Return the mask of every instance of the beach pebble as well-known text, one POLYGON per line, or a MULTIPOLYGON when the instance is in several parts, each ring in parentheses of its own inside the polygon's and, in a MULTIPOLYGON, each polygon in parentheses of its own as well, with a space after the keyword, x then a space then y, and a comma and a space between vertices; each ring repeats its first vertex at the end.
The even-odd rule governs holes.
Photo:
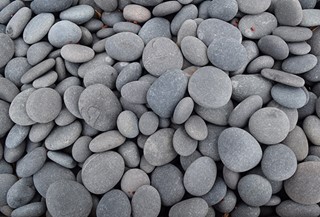
POLYGON ((4 77, 11 81, 12 82, 18 87, 20 87, 22 84, 20 80, 24 73, 30 69, 31 67, 32 66, 28 63, 27 58, 23 57, 18 57, 11 59, 7 64, 4 70, 4 77))
POLYGON ((300 108, 307 104, 307 103, 309 99, 308 94, 303 88, 291 87, 286 85, 280 84, 276 84, 271 90, 271 94, 274 100, 281 105, 290 108, 300 108))
POLYGON ((23 1, 18 0, 20 1, 16 1, 6 4, 6 1, 4 1, 3 9, 1 9, 0 18, 0 23, 6 24, 11 18, 13 14, 14 14, 20 9, 25 6, 23 1))
POLYGON ((187 19, 189 20, 184 21, 179 30, 177 34, 177 44, 180 45, 183 39, 188 36, 196 36, 197 26, 198 25, 196 21, 191 19, 187 19))
POLYGON ((127 167, 136 167, 139 165, 140 159, 140 154, 138 148, 138 147, 134 142, 130 141, 127 141, 119 147, 118 150, 119 153, 123 158, 127 167))
POLYGON ((148 176, 143 170, 139 169, 129 169, 129 170, 125 172, 121 180, 120 187, 121 185, 121 190, 130 198, 132 198, 138 188, 144 185, 150 185, 150 180, 148 176))
POLYGON ((297 0, 285 0, 283 1, 276 1, 275 6, 275 12, 274 10, 275 16, 276 16, 279 23, 279 24, 284 25, 291 26, 295 26, 301 23, 302 20, 304 15, 303 16, 303 11, 300 2, 297 0))
POLYGON ((123 10, 123 15, 126 20, 134 22, 133 21, 140 23, 142 23, 150 19, 151 17, 151 12, 146 8, 142 6, 133 4, 128 4, 130 5, 125 6, 123 10))
POLYGON ((273 81, 292 87, 303 87, 305 83, 304 79, 296 75, 282 71, 274 69, 265 69, 261 70, 261 75, 265 78, 269 79, 269 80, 273 81))
POLYGON ((167 2, 163 2, 159 4, 158 4, 153 8, 152 13, 154 16, 159 17, 168 16, 166 15, 172 14, 178 11, 182 8, 182 5, 177 1, 165 1, 167 2))
POLYGON ((20 145, 23 141, 28 135, 30 128, 29 126, 23 126, 15 124, 10 130, 6 138, 5 143, 6 147, 11 148, 15 148, 20 145))
POLYGON ((227 190, 227 194, 226 195, 221 202, 220 202, 213 207, 218 211, 222 213, 230 213, 235 208, 237 201, 237 197, 233 191, 229 190, 227 190))
POLYGON ((127 138, 135 138, 139 133, 138 119, 136 115, 131 111, 122 111, 117 118, 117 126, 120 133, 127 138))
POLYGON ((177 35, 178 32, 184 22, 189 19, 193 19, 197 18, 198 14, 198 8, 193 4, 190 4, 183 6, 180 10, 174 17, 171 22, 171 31, 173 35, 177 35))
POLYGON ((301 161, 306 158, 307 155, 309 150, 308 141, 305 133, 300 126, 296 126, 288 135, 284 141, 282 143, 288 146, 295 154, 298 161, 301 161))
POLYGON ((121 96, 126 100, 131 103, 138 104, 145 104, 147 101, 147 93, 150 87, 150 83, 146 81, 133 81, 124 85, 121 89, 121 96))
POLYGON ((124 161, 122 157, 117 153, 113 151, 106 151, 108 152, 99 153, 91 155, 84 163, 81 174, 82 181, 84 185, 91 193, 98 194, 103 194, 107 192, 113 188, 120 180, 124 172, 124 161))
POLYGON ((246 14, 259 14, 265 11, 270 7, 271 1, 272 0, 268 0, 261 2, 258 0, 237 0, 238 6, 240 11, 246 14))
POLYGON ((19 94, 19 90, 15 84, 9 80, 5 78, 1 77, 0 80, 0 99, 8 102, 12 102, 15 97, 19 94))
POLYGON ((303 129, 307 137, 312 144, 316 145, 320 145, 320 138, 318 134, 316 133, 320 126, 320 120, 317 116, 313 115, 309 115, 311 116, 306 117, 303 122, 303 129))
POLYGON ((92 140, 92 138, 88 136, 81 136, 83 137, 79 137, 74 143, 72 147, 72 156, 74 160, 80 163, 83 163, 91 154, 91 152, 89 148, 89 145, 92 140))
POLYGON ((171 208, 169 211, 169 217, 176 217, 181 216, 190 217, 194 216, 201 217, 206 217, 206 216, 208 212, 208 206, 205 200, 204 199, 195 197, 196 198, 192 198, 180 201, 181 202, 177 203, 173 206, 171 208))
POLYGON ((10 37, 6 34, 2 33, 0 33, 0 58, 1 56, 0 64, 0 68, 4 67, 11 59, 13 57, 14 53, 14 43, 10 37))
POLYGON ((226 195, 227 191, 227 187, 222 178, 218 177, 217 178, 213 186, 210 191, 206 194, 201 197, 207 202, 209 206, 212 206, 220 202, 226 195))
POLYGON ((16 172, 19 177, 28 177, 34 174, 41 169, 43 165, 44 165, 47 158, 46 153, 47 153, 46 149, 42 147, 38 147, 33 150, 25 155, 22 159, 17 162, 16 172))
POLYGON ((283 60, 287 58, 289 54, 289 50, 288 46, 285 41, 281 38, 277 36, 273 35, 269 35, 262 37, 258 42, 258 46, 261 51, 266 54, 271 56, 272 57, 277 60, 283 60))
POLYGON ((71 86, 67 88, 63 95, 63 100, 66 107, 69 111, 72 114, 76 117, 78 118, 82 118, 82 117, 79 110, 78 105, 79 98, 84 88, 80 86, 71 86))
POLYGON ((299 217, 305 215, 309 216, 310 217, 316 217, 320 215, 320 209, 319 205, 315 204, 309 205, 305 205, 298 203, 295 202, 291 200, 284 200, 286 201, 282 201, 276 208, 276 212, 279 216, 284 217, 299 217))
POLYGON ((90 143, 89 146, 90 151, 95 152, 102 152, 107 151, 120 146, 121 145, 125 142, 125 138, 124 136, 120 134, 120 132, 116 130, 112 130, 100 134, 94 138, 93 139, 90 143))
POLYGON ((175 151, 181 156, 188 156, 190 155, 196 150, 198 143, 197 141, 189 136, 186 131, 182 126, 175 131, 173 138, 173 146, 175 151))
POLYGON ((45 42, 39 42, 30 46, 28 50, 27 51, 27 59, 29 64, 34 66, 44 60, 47 56, 53 49, 53 46, 49 44, 51 43, 45 42))
POLYGON ((29 178, 23 178, 18 181, 13 185, 11 187, 7 193, 7 202, 9 206, 15 209, 16 208, 18 208, 27 204, 31 201, 35 194, 35 190, 33 186, 33 182, 31 177, 27 177, 29 178))
POLYGON ((193 36, 187 36, 183 38, 181 42, 181 50, 183 54, 184 57, 191 63, 198 66, 203 66, 207 65, 209 61, 207 55, 207 48, 205 44, 200 40, 197 38, 193 36))
POLYGON ((32 3, 30 6, 34 13, 39 14, 45 12, 59 12, 64 10, 68 8, 72 5, 73 1, 72 0, 68 0, 64 1, 60 0, 56 2, 53 2, 49 0, 43 0, 45 1, 39 0, 34 0, 36 1, 32 1, 32 3))
POLYGON ((66 168, 73 169, 77 164, 75 160, 69 154, 59 151, 48 151, 47 154, 48 159, 49 159, 54 162, 66 168))
POLYGON ((6 34, 11 37, 9 38, 15 39, 19 37, 23 31, 25 27, 31 18, 32 14, 32 10, 27 7, 22 7, 24 8, 19 9, 12 17, 8 23, 6 27, 6 34))
POLYGON ((175 108, 172 119, 173 122, 177 124, 181 124, 185 122, 190 116, 192 112, 194 107, 194 103, 191 97, 186 97, 180 100, 180 101, 175 108))
POLYGON ((90 60, 94 57, 94 51, 90 48, 86 46, 75 44, 66 44, 68 45, 64 45, 61 50, 61 56, 66 60, 73 63, 81 63, 86 62, 90 60))
POLYGON ((228 21, 229 21, 235 17, 238 11, 238 4, 236 0, 227 1, 219 0, 213 0, 208 8, 208 13, 209 17, 213 18, 217 18, 221 20, 228 21))
POLYGON ((287 42, 300 42, 305 41, 311 38, 312 36, 312 32, 309 28, 299 27, 281 26, 280 26, 273 30, 272 34, 280 37, 287 42))
POLYGON ((205 122, 201 117, 196 115, 193 115, 189 117, 189 119, 185 122, 184 126, 187 134, 192 138, 196 140, 203 140, 207 137, 208 133, 208 131, 207 126, 205 122))
POLYGON ((253 217, 259 217, 261 212, 261 211, 260 207, 258 207, 248 206, 248 205, 244 203, 239 203, 236 208, 231 212, 231 215, 234 217, 244 217, 248 216, 253 217))
POLYGON ((68 20, 79 25, 84 23, 90 20, 94 15, 94 9, 89 5, 78 5, 67 9, 67 10, 62 11, 59 16, 60 19, 63 20, 68 20))
POLYGON ((154 113, 149 111, 145 113, 140 117, 138 125, 139 125, 139 129, 141 133, 148 136, 154 133, 158 128, 159 124, 159 120, 158 116, 154 113))
POLYGON ((114 0, 106 0, 108 1, 100 0, 94 0, 94 3, 98 6, 104 11, 109 12, 114 11, 118 6, 118 1, 114 0))
POLYGON ((302 10, 303 15, 302 20, 299 25, 307 27, 311 27, 320 25, 320 14, 318 10, 316 9, 304 9, 306 10, 302 10))
POLYGON ((307 55, 295 56, 290 57, 283 61, 282 65, 282 69, 287 72, 294 74, 301 74, 313 69, 317 64, 318 60, 317 57, 311 54, 305 54, 307 55))
POLYGON ((11 174, 0 174, 0 184, 1 182, 0 189, 0 206, 3 207, 3 206, 7 205, 7 193, 9 190, 18 180, 16 176, 11 174))
POLYGON ((141 28, 138 35, 141 37, 145 44, 146 44, 151 40, 158 37, 166 37, 170 39, 171 38, 170 23, 170 22, 163 18, 156 17, 147 21, 141 28))
POLYGON ((0 132, 1 137, 8 132, 13 125, 14 123, 11 121, 9 111, 10 113, 10 109, 9 106, 10 106, 7 102, 0 100, 0 118, 2 125, 1 123, 0 132))
POLYGON ((311 46, 308 43, 304 42, 296 42, 294 43, 288 43, 289 51, 291 54, 296 55, 304 55, 308 54, 311 50, 311 46))

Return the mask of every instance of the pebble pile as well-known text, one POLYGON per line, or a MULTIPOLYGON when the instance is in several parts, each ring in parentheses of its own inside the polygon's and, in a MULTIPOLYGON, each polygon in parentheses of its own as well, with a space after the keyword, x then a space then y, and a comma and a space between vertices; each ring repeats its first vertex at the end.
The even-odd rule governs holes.
POLYGON ((226 217, 320 217, 320 0, 0 0, 0 216, 19 217, 226 217))

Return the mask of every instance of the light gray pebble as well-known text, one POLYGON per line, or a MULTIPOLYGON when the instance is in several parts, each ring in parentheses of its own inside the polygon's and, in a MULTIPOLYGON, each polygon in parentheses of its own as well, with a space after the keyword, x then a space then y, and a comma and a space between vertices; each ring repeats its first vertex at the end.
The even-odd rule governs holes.
POLYGON ((77 24, 82 24, 90 20, 94 15, 94 9, 89 5, 78 5, 67 9, 67 10, 62 11, 59 16, 60 19, 63 20, 68 20, 77 24))
POLYGON ((62 216, 67 215, 71 217, 84 217, 88 216, 91 210, 93 205, 92 198, 90 194, 86 188, 82 185, 74 181, 68 180, 62 180, 51 184, 47 191, 46 196, 46 205, 48 210, 52 216, 62 216))
POLYGON ((276 208, 276 212, 279 216, 284 217, 298 217, 303 216, 316 217, 320 215, 320 209, 319 205, 315 204, 309 205, 305 205, 298 203, 295 202, 291 200, 284 200, 286 201, 282 201, 276 208))
POLYGON ((20 36, 24 29, 27 24, 31 18, 32 14, 32 13, 31 9, 27 7, 22 7, 24 8, 19 9, 12 17, 8 23, 6 27, 6 34, 11 37, 9 38, 15 39, 20 36))
POLYGON ((120 186, 122 191, 130 198, 132 198, 138 188, 144 185, 150 185, 150 180, 148 176, 143 170, 134 168, 136 169, 130 169, 125 172, 121 180, 120 186))
POLYGON ((34 185, 38 193, 45 198, 46 198, 46 193, 50 185, 56 182, 57 181, 66 180, 70 180, 74 181, 75 177, 71 170, 70 170, 55 163, 50 161, 49 161, 44 164, 44 165, 38 172, 33 175, 33 179, 34 185))
POLYGON ((105 152, 91 155, 84 163, 81 175, 84 186, 92 193, 97 194, 103 194, 112 189, 120 180, 124 172, 124 168, 125 166, 123 158, 118 153, 111 151, 105 152))
POLYGON ((15 148, 20 145, 23 141, 28 135, 30 128, 29 126, 23 126, 15 124, 10 130, 6 138, 5 143, 6 147, 11 148, 15 148))
POLYGON ((115 24, 114 23, 113 30, 116 32, 114 33, 127 32, 131 32, 135 34, 138 34, 141 28, 141 26, 137 24, 129 22, 119 22, 115 24))
POLYGON ((5 161, 9 163, 14 163, 21 159, 23 156, 25 152, 26 146, 26 142, 22 142, 18 147, 14 148, 7 148, 5 145, 4 150, 4 156, 3 156, 5 161))
POLYGON ((231 213, 232 216, 235 217, 259 217, 261 212, 259 207, 248 206, 248 205, 244 203, 241 203, 236 206, 236 207, 231 213))
POLYGON ((217 18, 225 21, 229 21, 233 19, 236 15, 238 11, 238 4, 236 0, 227 1, 219 0, 213 0, 208 8, 208 13, 209 17, 213 18, 217 18))
POLYGON ((41 62, 34 66, 24 73, 20 80, 22 84, 27 84, 32 82, 36 79, 48 72, 50 69, 54 67, 56 63, 54 59, 49 58, 41 62))
POLYGON ((57 2, 53 2, 49 0, 43 0, 45 1, 39 0, 35 0, 34 2, 33 0, 30 6, 34 13, 39 14, 45 12, 59 12, 64 10, 68 8, 72 5, 73 1, 74 0, 69 0, 63 1, 61 0, 57 2))
POLYGON ((159 130, 153 134, 147 139, 143 149, 144 156, 148 162, 152 165, 157 166, 161 166, 173 160, 177 155, 177 154, 174 150, 172 142, 173 137, 174 133, 174 130, 170 128, 165 128, 159 130))
POLYGON ((114 28, 104 28, 100 30, 96 33, 97 37, 102 38, 106 38, 115 34, 114 30, 112 29, 114 28))
POLYGON ((0 4, 0 10, 1 10, 11 3, 10 0, 3 0, 0 4))
POLYGON ((284 25, 291 26, 295 26, 301 23, 301 22, 303 18, 303 11, 300 2, 297 0, 286 0, 282 1, 276 1, 275 4, 275 12, 274 10, 275 16, 276 16, 279 23, 279 24, 284 25))
POLYGON ((302 9, 303 17, 302 15, 302 20, 299 25, 306 27, 310 27, 317 26, 320 24, 320 14, 318 10, 316 9, 304 9, 303 11, 302 9))
POLYGON ((11 3, 7 5, 1 10, 0 17, 0 23, 6 24, 11 18, 12 16, 12 14, 14 14, 20 9, 25 6, 24 2, 20 0, 12 2, 11 3))
POLYGON ((264 55, 265 56, 260 56, 256 58, 248 64, 246 71, 251 74, 258 73, 263 69, 268 68, 272 68, 274 65, 274 59, 272 57, 264 55))
POLYGON ((117 127, 120 133, 127 138, 135 138, 139 133, 138 119, 136 115, 131 111, 130 111, 127 110, 120 113, 117 118, 117 127))
POLYGON ((198 8, 193 4, 188 4, 190 5, 183 6, 175 16, 171 22, 171 31, 173 35, 177 35, 178 32, 181 26, 184 22, 185 21, 189 19, 193 19, 197 18, 198 14, 198 8))
POLYGON ((64 45, 61 50, 61 56, 66 60, 73 63, 81 63, 86 62, 92 59, 93 59, 95 53, 94 52, 92 49, 86 46, 75 44, 66 44, 68 45, 64 45))
POLYGON ((115 11, 109 12, 104 11, 102 14, 101 19, 103 22, 105 24, 111 27, 113 27, 113 25, 119 22, 121 22, 125 21, 124 16, 123 18, 123 13, 119 11, 115 11))
POLYGON ((268 35, 263 37, 258 41, 258 46, 261 51, 266 54, 271 56, 272 57, 277 60, 283 60, 287 58, 289 54, 289 50, 288 46, 284 40, 278 36, 272 35, 268 35))
POLYGON ((116 130, 112 130, 110 131, 104 132, 93 138, 89 145, 89 147, 90 151, 95 152, 102 152, 110 150, 119 146, 123 144, 124 143, 126 138, 118 131, 116 130))
POLYGON ((7 193, 9 190, 14 184, 18 180, 16 176, 11 174, 0 174, 0 181, 1 185, 0 186, 0 205, 1 207, 7 205, 7 193))
POLYGON ((130 4, 126 6, 125 6, 123 10, 123 16, 126 20, 134 22, 142 23, 150 19, 151 17, 151 13, 147 8, 140 5, 134 4, 130 4))
POLYGON ((194 139, 189 136, 186 131, 182 126, 175 131, 173 138, 173 146, 175 151, 181 156, 188 156, 192 154, 196 149, 198 145, 198 144, 197 140, 194 139))
POLYGON ((22 37, 20 37, 14 40, 14 56, 17 57, 25 57, 27 53, 27 51, 29 47, 29 45, 24 41, 22 37))
POLYGON ((186 97, 182 99, 181 99, 175 108, 172 119, 173 122, 177 124, 183 124, 190 116, 192 112, 194 107, 194 103, 191 97, 186 97))
POLYGON ((33 182, 32 177, 27 177, 29 178, 23 178, 19 180, 13 185, 11 187, 7 193, 7 202, 10 207, 15 209, 19 207, 23 206, 27 204, 31 201, 34 196, 36 192, 33 186, 33 182))
POLYGON ((20 80, 24 73, 28 71, 31 67, 32 66, 28 63, 27 58, 23 57, 18 57, 11 59, 7 64, 4 71, 4 77, 8 79, 14 83, 17 87, 20 87, 22 84, 20 80))
POLYGON ((263 77, 275 82, 283 84, 288 86, 295 87, 303 87, 305 83, 304 79, 296 75, 282 71, 274 69, 264 69, 260 72, 263 77))
POLYGON ((167 1, 162 3, 161 3, 155 6, 152 11, 152 14, 157 17, 161 17, 178 12, 182 7, 182 5, 177 1, 167 1))
POLYGON ((142 69, 140 63, 136 62, 134 62, 125 66, 119 73, 119 74, 116 79, 116 87, 118 91, 121 91, 121 88, 126 84, 132 81, 138 80, 140 77, 142 73, 142 69))
POLYGON ((95 32, 101 29, 101 27, 102 29, 104 25, 103 22, 99 19, 93 18, 91 19, 87 22, 84 24, 83 25, 85 28, 92 32, 95 32))
POLYGON ((82 118, 82 117, 79 110, 78 105, 79 98, 84 88, 80 86, 70 86, 64 93, 63 97, 65 106, 75 117, 82 118))
POLYGON ((43 201, 41 202, 33 202, 18 208, 12 211, 11 216, 14 217, 19 217, 30 216, 39 217, 45 214, 46 210, 46 206, 44 202, 43 201))
POLYGON ((204 19, 204 20, 209 18, 208 9, 208 8, 211 4, 211 1, 204 1, 200 3, 198 9, 198 17, 202 19, 204 19))
POLYGON ((202 66, 207 65, 209 61, 207 55, 207 48, 206 46, 202 41, 195 37, 191 36, 187 36, 183 38, 181 42, 181 50, 185 58, 191 63, 198 66, 202 66))
POLYGON ((286 107, 281 105, 274 100, 272 100, 266 105, 269 107, 274 107, 279 109, 283 111, 287 116, 289 120, 289 126, 290 124, 289 131, 290 131, 294 129, 297 124, 298 120, 298 113, 297 109, 291 108, 286 107))
POLYGON ((171 207, 169 211, 169 217, 176 217, 181 216, 190 217, 195 216, 202 217, 206 217, 206 216, 208 212, 208 205, 204 199, 195 197, 196 198, 192 198, 184 200, 183 200, 171 207))
POLYGON ((151 84, 149 82, 143 81, 131 81, 123 86, 121 89, 121 96, 126 100, 131 103, 138 104, 143 104, 147 103, 147 93, 149 89, 151 84))
POLYGON ((234 193, 234 192, 228 189, 227 192, 226 196, 224 197, 222 201, 215 205, 214 208, 218 211, 222 213, 230 213, 235 208, 237 201, 237 197, 234 193))
POLYGON ((83 163, 92 153, 90 149, 89 150, 89 145, 92 140, 92 138, 88 136, 81 136, 75 141, 72 147, 72 156, 74 160, 80 163, 83 163))
POLYGON ((223 179, 219 177, 217 177, 213 186, 210 191, 206 194, 201 197, 209 204, 207 205, 211 206, 215 205, 218 203, 225 197, 227 192, 227 188, 226 184, 225 184, 223 179))
POLYGON ((26 43, 31 44, 33 44, 40 41, 49 31, 55 20, 54 15, 50 13, 40 13, 31 19, 29 23, 26 26, 23 33, 23 39, 26 43))
POLYGON ((134 104, 129 102, 122 97, 120 99, 121 106, 122 106, 124 110, 129 110, 135 113, 139 119, 141 117, 143 113, 147 112, 148 110, 146 106, 141 104, 134 104))
POLYGON ((148 72, 153 75, 158 77, 163 74, 170 69, 181 69, 183 65, 183 57, 181 52, 179 48, 173 41, 168 38, 164 37, 158 37, 149 41, 144 50, 143 49, 142 61, 143 65, 148 72))
POLYGON ((141 133, 148 136, 154 133, 158 128, 159 124, 159 120, 158 116, 154 113, 150 111, 151 112, 147 112, 142 115, 139 120, 139 129, 141 133))
POLYGON ((179 30, 177 34, 177 45, 179 45, 180 46, 183 39, 188 36, 192 36, 196 37, 197 25, 196 21, 191 19, 187 19, 189 20, 184 21, 179 30))
POLYGON ((2 33, 0 33, 0 55, 1 59, 0 64, 0 68, 4 67, 11 59, 13 57, 14 53, 14 43, 10 37, 6 34, 2 33))
POLYGON ((287 42, 300 42, 305 41, 311 38, 312 36, 312 32, 309 28, 301 27, 300 27, 281 26, 280 26, 273 30, 272 34, 280 37, 287 42))
POLYGON ((318 73, 317 73, 320 67, 320 56, 316 56, 317 60, 317 64, 309 71, 303 74, 303 78, 307 80, 308 81, 312 82, 316 82, 320 81, 320 77, 319 77, 318 73))
POLYGON ((236 172, 231 171, 233 170, 229 170, 225 165, 223 168, 223 178, 225 182, 225 183, 228 187, 229 188, 233 190, 236 190, 238 182, 241 176, 240 177, 240 173, 236 172))
POLYGON ((288 146, 295 154, 298 161, 301 161, 306 158, 307 155, 309 150, 308 141, 306 135, 302 129, 298 126, 296 126, 288 135, 284 141, 282 143, 288 146))
POLYGON ((118 149, 118 153, 123 157, 126 166, 131 168, 136 167, 139 165, 140 161, 140 155, 138 147, 134 142, 130 141, 127 141, 121 145, 118 149))
POLYGON ((145 172, 149 174, 150 173, 155 169, 155 166, 151 165, 145 158, 146 157, 142 156, 141 159, 139 167, 140 165, 140 169, 144 170, 145 172))
POLYGON ((122 191, 117 189, 113 189, 105 194, 103 196, 99 202, 96 209, 96 213, 97 217, 116 217, 121 216, 126 217, 130 217, 131 213, 131 205, 129 200, 126 194, 122 191))
POLYGON ((76 117, 70 113, 66 107, 63 107, 56 119, 54 120, 57 125, 60 126, 65 126, 70 124, 76 120, 76 117))
POLYGON ((268 12, 264 12, 260 14, 250 15, 246 15, 240 19, 238 26, 240 30, 244 37, 251 39, 259 39, 263 37, 264 36, 271 34, 273 30, 277 27, 277 21, 276 17, 272 14, 268 12))
POLYGON ((193 115, 189 117, 189 119, 185 122, 184 126, 187 134, 192 138, 196 140, 203 140, 207 137, 208 133, 208 131, 207 126, 205 122, 200 116, 196 115, 193 115))
POLYGON ((318 61, 317 57, 311 54, 305 54, 307 55, 298 56, 294 56, 290 57, 283 61, 282 65, 282 69, 287 72, 294 74, 301 74, 307 72, 311 70, 316 66, 318 61))
POLYGON ((170 23, 166 19, 157 17, 156 17, 149 20, 144 24, 140 30, 138 35, 141 37, 145 44, 146 44, 151 40, 158 37, 166 37, 170 39, 171 39, 170 23))
POLYGON ((51 71, 36 79, 32 82, 32 86, 35 88, 43 88, 48 87, 52 85, 56 82, 58 78, 58 74, 54 71, 51 71))
POLYGON ((312 144, 316 145, 320 145, 320 138, 318 134, 316 133, 320 126, 320 120, 317 116, 313 115, 309 115, 311 116, 306 117, 303 122, 303 129, 307 137, 312 144))
POLYGON ((0 99, 4 100, 10 103, 11 102, 12 102, 15 97, 19 94, 19 90, 13 82, 12 82, 8 79, 1 77, 0 78, 0 99))
POLYGON ((114 0, 109 0, 105 1, 101 0, 94 0, 95 4, 100 7, 103 11, 109 12, 113 11, 117 8, 118 4, 118 1, 114 0))
POLYGON ((33 66, 39 63, 44 60, 47 56, 53 49, 53 47, 47 42, 39 42, 30 46, 28 50, 27 51, 27 59, 29 64, 33 66))
POLYGON ((237 0, 238 6, 240 11, 246 14, 259 14, 265 11, 269 8, 271 4, 271 0, 268 0, 261 2, 258 0, 237 0))
POLYGON ((72 157, 68 154, 63 152, 57 151, 48 151, 47 153, 47 157, 54 162, 66 168, 72 169, 73 168, 76 166, 76 163, 72 157))
POLYGON ((140 187, 139 187, 137 191, 135 193, 131 201, 132 211, 132 216, 135 217, 156 217, 159 215, 161 208, 161 199, 158 191, 153 187, 149 185, 144 185, 140 187))

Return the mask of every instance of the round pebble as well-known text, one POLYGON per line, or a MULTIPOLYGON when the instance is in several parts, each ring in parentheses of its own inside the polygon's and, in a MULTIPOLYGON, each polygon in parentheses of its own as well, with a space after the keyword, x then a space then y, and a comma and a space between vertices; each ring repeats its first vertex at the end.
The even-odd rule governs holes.
POLYGON ((129 170, 125 172, 121 180, 120 187, 121 185, 121 190, 130 198, 132 198, 138 188, 144 185, 150 185, 150 180, 148 176, 143 170, 139 169, 129 169, 129 170))
POLYGON ((24 156, 22 159, 17 162, 16 172, 19 177, 28 177, 34 174, 41 169, 45 162, 47 157, 46 154, 47 153, 46 149, 42 147, 37 147, 39 148, 36 148, 24 156))
POLYGON ((193 19, 197 18, 198 12, 198 8, 193 4, 190 4, 183 6, 180 10, 174 17, 171 22, 171 31, 173 35, 177 35, 178 32, 184 22, 189 19, 193 19))
POLYGON ((302 129, 298 126, 296 126, 288 135, 284 141, 282 143, 289 147, 295 154, 298 161, 301 161, 306 158, 307 154, 308 154, 309 148, 308 141, 306 135, 302 129))
POLYGON ((94 51, 90 48, 86 46, 75 44, 66 44, 68 45, 64 45, 61 50, 61 56, 66 60, 73 63, 81 63, 86 62, 90 60, 94 57, 94 51))
POLYGON ((207 48, 205 44, 200 40, 197 38, 193 36, 187 36, 183 38, 181 42, 181 50, 183 54, 184 57, 191 63, 198 66, 203 66, 207 65, 209 61, 207 55, 207 48))
POLYGON ((246 69, 248 73, 252 74, 254 73, 258 73, 262 70, 266 68, 272 68, 274 65, 274 59, 272 57, 268 56, 260 56, 256 58, 248 64, 247 69, 246 69))
POLYGON ((175 151, 181 156, 188 156, 190 155, 196 150, 198 143, 197 141, 189 136, 186 131, 182 126, 175 131, 173 138, 173 146, 175 151))
POLYGON ((279 216, 284 217, 299 217, 304 215, 307 216, 312 217, 316 217, 320 215, 320 209, 319 205, 314 204, 312 205, 305 205, 298 203, 295 202, 291 200, 284 200, 286 201, 282 201, 276 208, 276 212, 279 216))
POLYGON ((316 56, 315 56, 311 54, 306 54, 306 55, 290 57, 283 61, 282 65, 282 69, 287 72, 294 74, 301 74, 311 70, 316 66, 318 61, 316 56))
POLYGON ((223 199, 222 201, 215 205, 215 209, 220 212, 225 213, 229 213, 235 208, 237 200, 237 198, 233 191, 229 190, 227 190, 227 194, 226 195, 223 199))
POLYGON ((207 126, 205 122, 201 117, 196 115, 192 115, 185 123, 184 126, 187 134, 192 138, 196 140, 203 140, 207 137, 208 133, 208 131, 207 126))
POLYGON ((226 167, 231 170, 235 172, 244 172, 249 170, 255 167, 260 161, 262 157, 262 151, 260 145, 254 137, 250 134, 244 130, 239 128, 233 127, 225 130, 220 134, 218 141, 218 150, 221 160, 226 167))
POLYGON ((150 19, 151 17, 151 12, 146 8, 142 6, 133 4, 128 4, 130 5, 125 6, 123 10, 123 15, 125 19, 129 21, 142 23, 150 19))
POLYGON ((169 211, 169 217, 176 217, 181 216, 190 217, 194 216, 201 217, 206 217, 206 216, 208 212, 208 206, 205 200, 200 198, 189 198, 191 199, 187 199, 175 204, 169 211))
POLYGON ((213 186, 210 191, 206 194, 201 197, 207 202, 209 206, 212 206, 220 202, 226 195, 227 191, 227 187, 222 178, 218 177, 217 178, 213 186))
MULTIPOLYGON (((170 39, 171 37, 170 22, 163 18, 156 17, 147 21, 141 28, 138 34, 144 42, 146 44, 151 40, 158 37, 166 37, 170 39)), ((157 7, 156 5, 155 9, 157 7)))
POLYGON ((139 133, 138 119, 136 115, 131 111, 124 111, 120 113, 117 119, 117 126, 120 133, 127 138, 135 138, 139 133))
POLYGON ((141 133, 148 136, 154 133, 155 133, 158 128, 159 124, 159 119, 155 113, 151 112, 146 112, 140 117, 139 122, 139 129, 141 133))
POLYGON ((14 53, 14 44, 12 40, 7 34, 1 33, 0 34, 0 55, 1 59, 0 64, 0 68, 4 67, 10 60, 13 57, 14 53))
POLYGON ((127 167, 136 167, 139 165, 140 159, 140 154, 138 148, 136 144, 130 141, 128 141, 126 142, 118 148, 118 151, 119 153, 123 158, 127 167))
POLYGON ((288 46, 285 41, 281 38, 277 36, 273 35, 269 35, 262 37, 258 42, 258 46, 261 51, 266 54, 271 56, 272 57, 277 60, 283 60, 287 58, 289 54, 289 50, 288 46))

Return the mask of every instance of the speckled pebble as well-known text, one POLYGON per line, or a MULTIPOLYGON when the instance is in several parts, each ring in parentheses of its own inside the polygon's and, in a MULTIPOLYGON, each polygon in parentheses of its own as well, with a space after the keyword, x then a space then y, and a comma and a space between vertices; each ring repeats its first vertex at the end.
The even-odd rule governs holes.
POLYGON ((311 54, 305 54, 307 55, 295 56, 290 57, 283 61, 282 65, 282 69, 287 72, 294 74, 301 74, 313 69, 316 65, 318 61, 317 57, 311 54))
POLYGON ((120 133, 127 138, 135 138, 139 133, 138 119, 136 115, 131 111, 124 111, 120 113, 117 118, 117 127, 120 133))
POLYGON ((208 211, 208 206, 205 200, 201 198, 198 198, 194 197, 196 198, 192 198, 184 200, 183 200, 171 207, 171 208, 169 211, 169 217, 177 217, 181 216, 190 217, 194 216, 201 217, 206 217, 206 215, 208 211))
POLYGON ((159 120, 158 116, 154 113, 149 111, 149 112, 144 113, 140 118, 139 121, 139 129, 141 133, 148 136, 154 133, 158 128, 159 124, 159 120))
POLYGON ((272 81, 274 81, 288 86, 295 87, 303 87, 305 83, 304 79, 296 75, 292 74, 282 71, 274 69, 264 69, 261 71, 261 75, 266 78, 272 81))

